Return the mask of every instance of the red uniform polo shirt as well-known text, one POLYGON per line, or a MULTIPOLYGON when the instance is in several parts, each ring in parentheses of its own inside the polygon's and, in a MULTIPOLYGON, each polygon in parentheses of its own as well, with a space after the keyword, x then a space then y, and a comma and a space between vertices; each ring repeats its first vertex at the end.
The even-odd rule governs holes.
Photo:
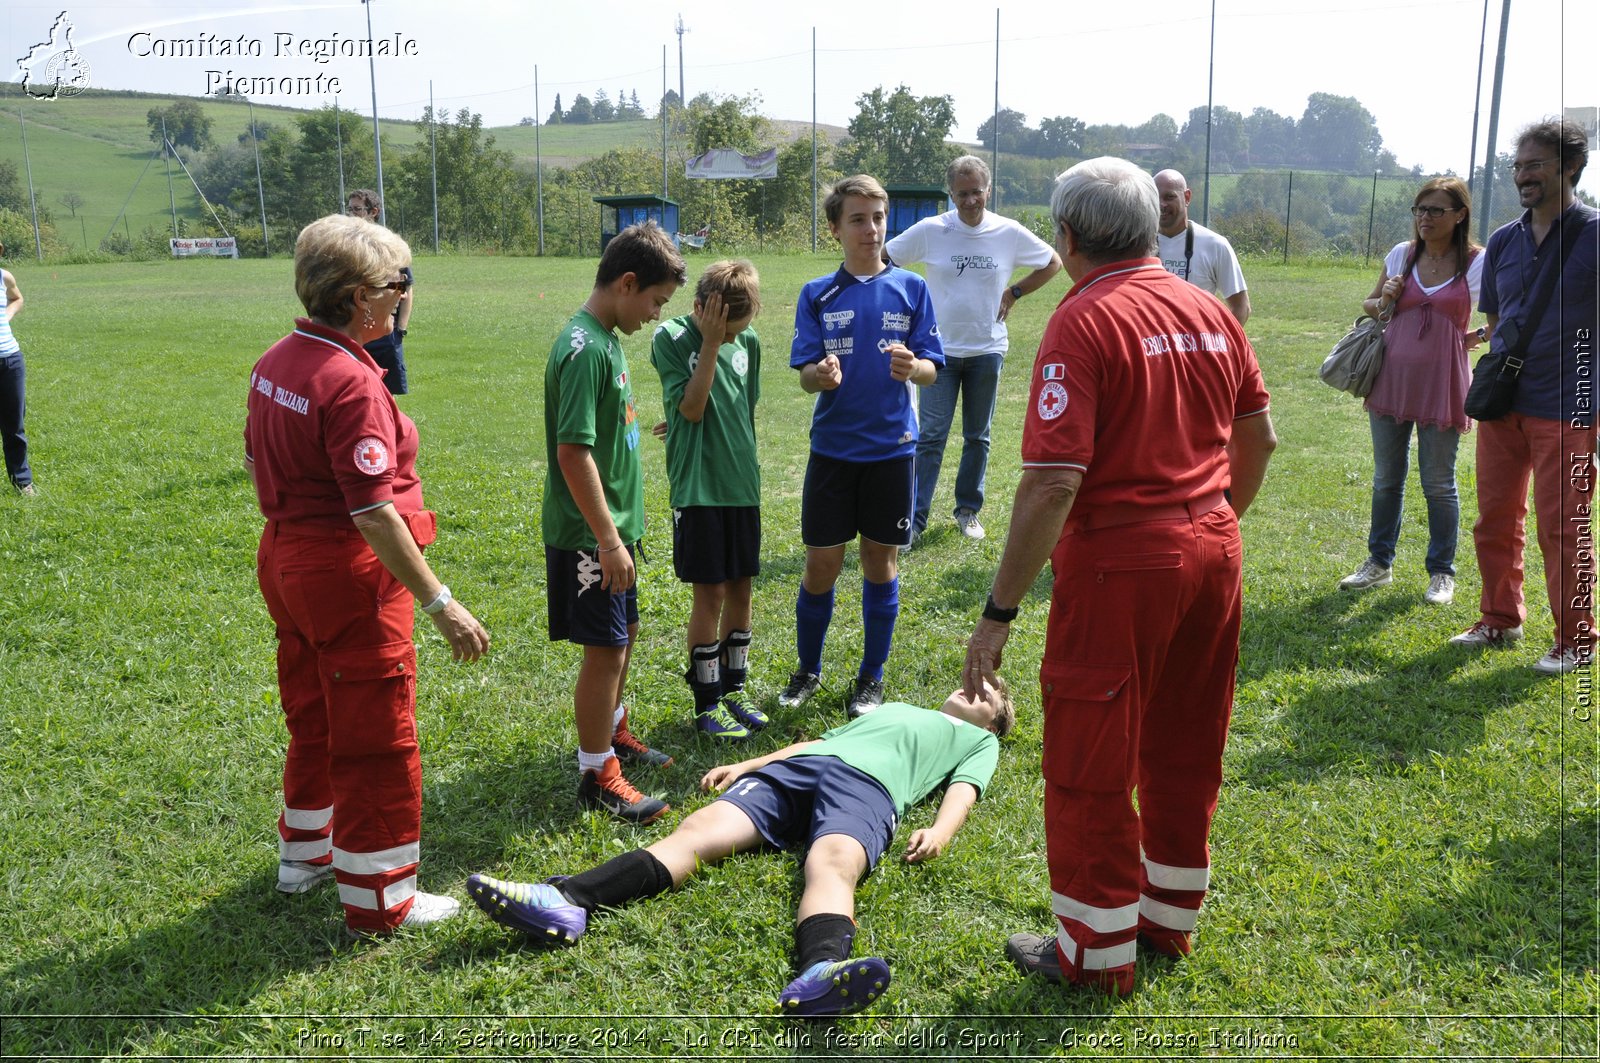
POLYGON ((252 371, 244 433, 246 458, 252 460, 259 505, 267 519, 350 526, 350 516, 392 502, 402 516, 422 510, 422 489, 414 467, 419 438, 413 421, 401 412, 383 384, 378 367, 362 347, 343 334, 305 319, 297 319, 296 329, 265 352, 252 371))
POLYGON ((1265 412, 1269 401, 1253 349, 1227 307, 1213 296, 1167 272, 1156 258, 1119 262, 1093 270, 1069 291, 1049 321, 1034 366, 1022 445, 1023 468, 1076 468, 1085 474, 1074 509, 1131 504, 1156 506, 1181 504, 1227 488, 1230 482, 1226 448, 1233 420, 1265 412))

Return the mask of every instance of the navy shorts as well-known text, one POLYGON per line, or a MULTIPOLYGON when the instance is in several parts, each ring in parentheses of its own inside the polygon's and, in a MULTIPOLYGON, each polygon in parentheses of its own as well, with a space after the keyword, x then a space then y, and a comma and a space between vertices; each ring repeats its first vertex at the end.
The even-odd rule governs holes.
POLYGON ((809 845, 825 835, 842 834, 858 840, 866 852, 869 872, 886 850, 898 825, 895 803, 879 783, 861 771, 830 755, 803 755, 780 760, 736 779, 718 799, 732 803, 750 818, 763 839, 781 849, 809 845))
POLYGON ((802 541, 807 547, 824 548, 842 545, 859 536, 884 545, 907 546, 911 541, 911 524, 914 507, 914 456, 871 462, 849 462, 810 453, 802 495, 802 541))
POLYGON ((759 574, 761 528, 759 507, 730 507, 694 506, 673 510, 673 558, 675 574, 680 581, 693 584, 715 584, 755 577, 759 574))
MULTIPOLYGON (((552 641, 570 641, 576 644, 615 647, 629 645, 628 625, 638 623, 637 582, 624 593, 611 594, 601 589, 602 574, 596 550, 569 551, 546 546, 548 633, 552 641)), ((625 547, 634 557, 634 546, 625 547)))

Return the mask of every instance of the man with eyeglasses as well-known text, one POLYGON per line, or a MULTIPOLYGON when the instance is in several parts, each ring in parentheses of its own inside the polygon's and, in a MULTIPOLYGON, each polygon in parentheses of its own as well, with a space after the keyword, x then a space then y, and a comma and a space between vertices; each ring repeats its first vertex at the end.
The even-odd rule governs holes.
POLYGON ((991 184, 990 170, 981 158, 965 154, 947 167, 947 186, 956 209, 919 221, 886 244, 886 257, 895 264, 923 263, 947 360, 933 383, 921 391, 919 402, 919 435, 914 463, 915 495, 912 529, 914 544, 929 523, 932 502, 959 394, 964 442, 954 488, 954 520, 965 539, 982 539, 987 534, 977 518, 983 502, 991 429, 1000 376, 1009 343, 1007 317, 1018 300, 1044 286, 1063 266, 1055 250, 1021 224, 986 210, 991 184), (1032 271, 1012 282, 1012 275, 1019 266, 1032 271))
POLYGON ((1154 179, 1160 198, 1160 221, 1157 252, 1167 270, 1194 285, 1211 292, 1223 301, 1242 327, 1251 313, 1248 292, 1236 254, 1224 236, 1190 220, 1186 209, 1193 195, 1182 173, 1174 169, 1166 169, 1155 174, 1154 179))
MULTIPOLYGON (((407 266, 401 270, 408 285, 397 307, 394 328, 391 333, 366 344, 365 348, 384 372, 383 382, 392 395, 403 395, 409 393, 403 346, 414 304, 414 278, 411 267, 407 266)), ((348 195, 347 213, 378 224, 382 213, 381 202, 376 192, 368 189, 356 189, 348 195)))
POLYGON ((1559 675, 1590 664, 1594 639, 1593 595, 1595 575, 1592 505, 1595 435, 1594 343, 1600 320, 1597 304, 1600 213, 1576 200, 1575 189, 1588 160, 1587 134, 1574 122, 1552 119, 1529 126, 1519 134, 1512 174, 1525 213, 1492 234, 1486 248, 1480 302, 1492 351, 1513 347, 1522 333, 1528 336, 1513 410, 1503 418, 1478 424, 1477 493, 1479 516, 1473 532, 1482 585, 1479 621, 1449 641, 1467 647, 1504 647, 1522 638, 1526 613, 1522 584, 1528 485, 1530 474, 1548 598, 1554 622, 1554 646, 1532 666, 1540 674, 1559 675), (1529 320, 1545 272, 1559 270, 1554 292, 1538 320, 1529 320))

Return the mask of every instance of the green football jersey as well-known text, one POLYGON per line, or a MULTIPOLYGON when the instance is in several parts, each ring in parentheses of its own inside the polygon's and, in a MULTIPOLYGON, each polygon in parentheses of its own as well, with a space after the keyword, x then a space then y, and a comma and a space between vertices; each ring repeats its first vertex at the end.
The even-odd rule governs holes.
POLYGON ((944 713, 900 703, 887 703, 870 712, 824 734, 820 741, 793 756, 834 756, 878 781, 889 794, 902 818, 907 810, 937 788, 957 781, 970 783, 982 794, 997 767, 999 744, 994 733, 944 713))
POLYGON ((574 500, 557 461, 558 444, 578 444, 590 447, 610 514, 625 544, 635 542, 644 534, 642 473, 638 453, 640 435, 625 355, 616 334, 604 328, 588 310, 581 310, 570 319, 552 347, 546 369, 544 418, 547 449, 547 474, 542 510, 542 532, 545 545, 567 550, 593 549, 599 545, 574 500))
POLYGON ((668 429, 666 451, 671 505, 676 509, 694 506, 730 506, 747 507, 760 506, 760 476, 755 433, 755 408, 759 398, 760 340, 749 327, 719 349, 711 390, 700 422, 684 419, 678 407, 700 359, 703 337, 690 314, 663 322, 654 333, 651 358, 661 380, 668 429))

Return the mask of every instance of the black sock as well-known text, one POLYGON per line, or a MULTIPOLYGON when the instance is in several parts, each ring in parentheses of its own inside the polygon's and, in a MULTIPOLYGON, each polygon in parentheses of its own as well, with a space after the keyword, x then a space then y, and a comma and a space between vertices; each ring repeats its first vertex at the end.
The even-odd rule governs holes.
POLYGON ((570 902, 591 912, 602 907, 618 908, 634 900, 647 899, 672 888, 671 874, 662 863, 646 850, 640 849, 623 854, 599 866, 566 879, 557 888, 570 902))
POLYGON ((836 913, 818 913, 807 918, 797 925, 795 932, 796 949, 799 970, 803 972, 819 962, 837 962, 849 958, 856 925, 850 917, 836 913))

